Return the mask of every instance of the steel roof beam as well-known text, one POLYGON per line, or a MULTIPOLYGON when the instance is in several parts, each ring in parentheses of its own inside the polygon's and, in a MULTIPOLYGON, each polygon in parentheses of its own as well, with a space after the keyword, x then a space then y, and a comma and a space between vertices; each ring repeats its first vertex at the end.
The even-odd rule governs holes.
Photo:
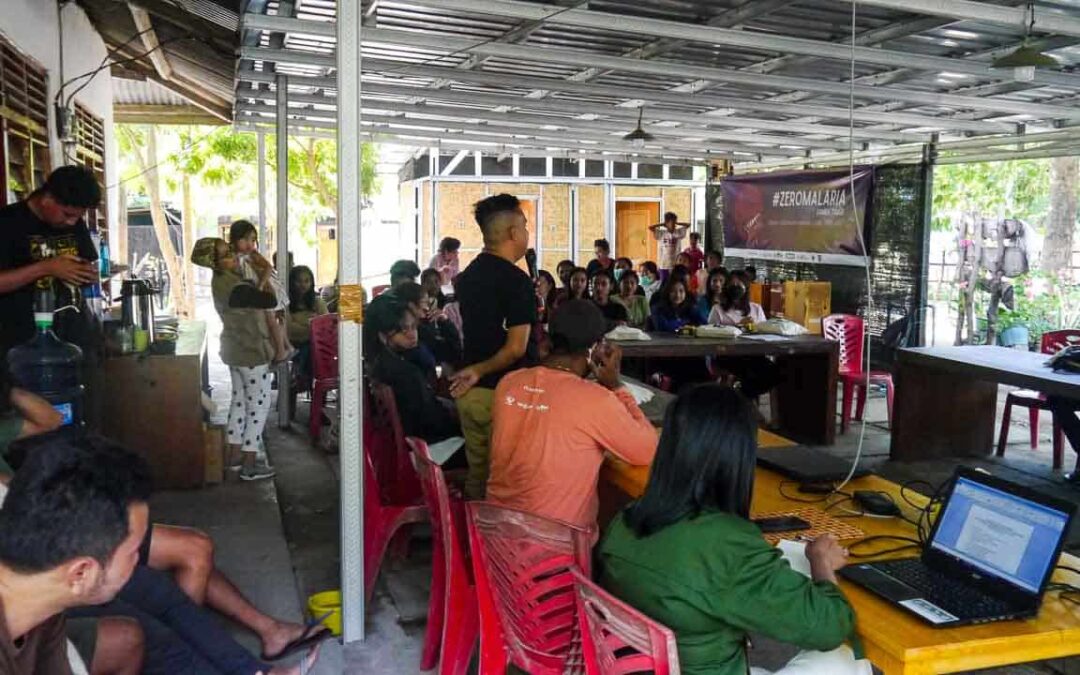
MULTIPOLYGON (((659 35, 707 44, 715 44, 846 61, 853 57, 859 62, 892 68, 898 65, 932 71, 945 71, 969 74, 992 80, 1010 80, 1013 76, 1011 69, 993 69, 989 64, 901 51, 846 45, 825 41, 738 30, 674 21, 583 9, 566 9, 516 0, 411 0, 421 6, 478 13, 609 31, 652 36, 659 35)), ((1041 70, 1035 74, 1035 83, 1080 88, 1080 75, 1041 70)))
MULTIPOLYGON (((572 129, 615 131, 625 132, 637 118, 636 110, 596 104, 583 104, 553 100, 526 100, 511 95, 489 94, 477 94, 455 90, 432 90, 405 86, 367 83, 365 87, 366 108, 390 109, 395 104, 378 102, 377 97, 394 96, 409 99, 408 103, 395 103, 404 107, 400 110, 470 119, 485 119, 497 122, 526 123, 561 126, 572 129), (510 105, 537 110, 569 114, 591 113, 609 115, 625 122, 582 120, 575 117, 551 117, 519 112, 508 113, 490 109, 443 106, 436 104, 419 105, 415 100, 418 93, 425 99, 456 103, 497 106, 510 105)), ((760 144, 841 149, 848 148, 847 138, 838 140, 810 139, 799 136, 776 136, 761 134, 738 134, 727 131, 731 118, 719 117, 720 122, 714 127, 712 118, 692 114, 671 112, 661 109, 647 108, 646 112, 653 118, 684 121, 686 125, 677 127, 650 127, 650 132, 657 136, 694 137, 720 132, 730 141, 760 144)), ((337 105, 334 99, 309 95, 294 95, 289 97, 293 102, 330 106, 337 105)), ((273 92, 253 92, 244 92, 243 99, 270 100, 273 92)), ((912 135, 905 141, 912 142, 924 140, 922 136, 912 135)))
MULTIPOLYGON (((417 129, 426 129, 430 132, 470 133, 512 140, 516 137, 542 139, 546 142, 559 142, 567 139, 567 134, 558 129, 544 129, 534 124, 530 126, 502 125, 470 122, 473 116, 458 113, 462 119, 433 119, 376 114, 367 111, 373 108, 384 111, 383 105, 366 103, 362 123, 374 125, 392 125, 417 129)), ((794 151, 785 152, 763 147, 758 147, 710 139, 699 143, 688 142, 658 141, 650 145, 663 147, 663 151, 680 152, 692 155, 710 153, 716 155, 732 152, 741 152, 776 157, 789 157, 794 151)), ((571 128, 570 140, 578 147, 577 141, 583 141, 580 146, 593 147, 599 144, 625 151, 632 151, 635 147, 623 142, 620 136, 587 131, 571 128)), ((336 117, 334 111, 314 111, 290 108, 289 113, 292 119, 308 121, 332 120, 336 117)), ((273 114, 273 106, 247 103, 237 103, 237 110, 246 113, 268 115, 273 114)), ((425 113, 424 106, 396 105, 389 104, 387 112, 406 110, 413 113, 425 113)))
MULTIPOLYGON (((1020 31, 1027 28, 1032 19, 1026 6, 1011 7, 968 0, 858 0, 859 4, 900 10, 906 12, 917 13, 1010 26, 1020 31)), ((1080 19, 1061 12, 1054 12, 1047 8, 1036 8, 1033 29, 1038 32, 1052 34, 1080 36, 1080 19)), ((847 2, 847 0, 833 0, 837 2, 847 2)))
MULTIPOLYGON (((844 125, 793 124, 793 120, 775 120, 743 119, 731 126, 743 126, 771 130, 847 137, 849 109, 822 105, 785 104, 733 96, 672 93, 668 90, 635 89, 626 87, 511 75, 482 71, 462 71, 445 67, 428 65, 424 66, 411 66, 399 71, 402 75, 441 78, 453 81, 513 87, 529 87, 535 90, 546 90, 621 98, 629 100, 646 98, 655 93, 663 102, 683 105, 738 109, 798 115, 812 115, 845 121, 844 125)), ((873 112, 861 113, 856 109, 856 121, 913 126, 936 126, 944 130, 966 131, 976 133, 1011 133, 1017 130, 1017 125, 991 122, 977 122, 925 115, 873 112)), ((913 142, 919 134, 869 131, 856 127, 855 137, 913 142)), ((382 59, 366 58, 363 71, 377 73, 384 69, 399 70, 402 63, 382 59)))
MULTIPOLYGON (((366 43, 395 44, 441 50, 445 52, 471 52, 536 62, 576 66, 585 58, 596 66, 627 72, 637 72, 683 79, 696 78, 719 82, 727 82, 756 87, 785 90, 816 90, 822 93, 848 96, 850 86, 846 83, 770 74, 753 73, 681 63, 631 59, 584 53, 577 50, 494 43, 480 44, 465 39, 380 28, 365 30, 366 43)), ((1080 110, 1024 102, 952 95, 946 93, 926 92, 895 88, 866 86, 856 84, 853 93, 856 98, 903 101, 916 104, 992 110, 1005 114, 1026 114, 1045 119, 1080 119, 1080 110)))

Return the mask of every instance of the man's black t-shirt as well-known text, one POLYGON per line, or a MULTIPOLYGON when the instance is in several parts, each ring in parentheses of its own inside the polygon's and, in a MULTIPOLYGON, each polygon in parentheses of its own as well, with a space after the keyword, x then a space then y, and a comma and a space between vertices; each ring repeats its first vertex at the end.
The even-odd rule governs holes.
MULTIPOLYGON (((470 366, 493 357, 506 343, 508 329, 517 326, 534 324, 537 319, 537 303, 532 281, 526 273, 505 259, 489 253, 481 253, 455 280, 456 298, 460 303, 464 349, 464 363, 470 366)), ((477 386, 494 389, 504 373, 534 364, 537 358, 535 342, 529 339, 525 357, 506 371, 490 374, 481 379, 477 386)))
MULTIPOLYGON (((22 267, 49 258, 65 254, 75 255, 88 261, 97 260, 98 255, 84 221, 80 220, 75 226, 68 228, 54 227, 41 220, 31 210, 24 201, 0 208, 0 272, 22 267)), ((12 347, 28 340, 34 335, 33 304, 35 288, 53 288, 56 309, 71 304, 82 307, 81 289, 47 277, 0 296, 0 352, 5 352, 12 347)), ((57 329, 61 336, 78 343, 74 336, 66 335, 59 323, 57 329)), ((65 315, 73 312, 58 314, 58 320, 65 315)))
POLYGON ((604 317, 609 323, 609 327, 613 327, 619 322, 628 322, 629 318, 626 306, 620 303, 609 300, 604 306, 594 302, 600 310, 604 317))

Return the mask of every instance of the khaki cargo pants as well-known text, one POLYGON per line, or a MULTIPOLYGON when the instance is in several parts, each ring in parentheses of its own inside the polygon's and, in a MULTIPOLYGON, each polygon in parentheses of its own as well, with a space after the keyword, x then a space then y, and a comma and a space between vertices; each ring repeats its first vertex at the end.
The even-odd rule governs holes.
POLYGON ((464 488, 466 498, 472 500, 480 500, 484 498, 490 469, 490 451, 492 419, 492 406, 495 390, 475 386, 455 401, 465 442, 465 450, 468 463, 468 470, 464 488))

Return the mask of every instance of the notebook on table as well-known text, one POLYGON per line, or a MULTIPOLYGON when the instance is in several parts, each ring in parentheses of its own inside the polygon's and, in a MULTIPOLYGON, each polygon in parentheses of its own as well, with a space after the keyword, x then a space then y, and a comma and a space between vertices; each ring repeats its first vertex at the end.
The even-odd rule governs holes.
POLYGON ((932 626, 943 627, 1029 617, 1036 615, 1077 507, 1074 503, 1050 497, 1016 484, 962 467, 954 476, 952 486, 921 557, 855 565, 840 570, 841 576, 911 613, 932 626))

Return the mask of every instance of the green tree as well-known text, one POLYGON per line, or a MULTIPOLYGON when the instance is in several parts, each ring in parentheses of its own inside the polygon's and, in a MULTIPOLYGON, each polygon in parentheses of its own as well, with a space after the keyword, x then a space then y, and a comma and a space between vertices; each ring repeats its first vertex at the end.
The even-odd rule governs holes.
POLYGON ((950 231, 954 229, 954 220, 961 215, 974 212, 979 215, 1017 218, 1042 228, 1049 207, 1050 171, 1049 159, 1010 161, 944 165, 935 167, 934 173, 932 226, 934 230, 950 231))

